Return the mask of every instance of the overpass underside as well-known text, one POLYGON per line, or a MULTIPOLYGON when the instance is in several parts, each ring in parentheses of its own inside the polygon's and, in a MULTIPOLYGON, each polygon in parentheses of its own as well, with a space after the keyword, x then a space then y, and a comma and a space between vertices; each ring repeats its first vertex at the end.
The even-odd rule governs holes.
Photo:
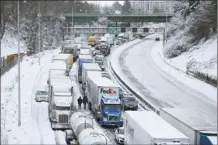
MULTIPOLYGON (((113 22, 142 22, 165 22, 170 20, 171 16, 168 16, 166 20, 166 16, 115 16, 117 17, 111 16, 106 17, 113 22)), ((95 22, 97 21, 99 17, 93 16, 85 17, 87 16, 73 16, 73 22, 76 23, 74 22, 83 23, 89 23, 95 21, 95 22)), ((72 15, 71 17, 67 16, 69 17, 66 17, 66 21, 70 22, 71 24, 72 20, 72 15)))

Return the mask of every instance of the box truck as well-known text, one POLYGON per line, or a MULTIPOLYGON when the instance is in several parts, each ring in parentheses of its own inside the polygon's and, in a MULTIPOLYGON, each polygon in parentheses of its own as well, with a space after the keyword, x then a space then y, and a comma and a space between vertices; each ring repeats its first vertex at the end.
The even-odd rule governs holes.
POLYGON ((86 80, 87 76, 87 72, 90 71, 101 71, 101 70, 100 66, 96 63, 84 63, 82 66, 82 89, 85 90, 86 80))
POLYGON ((160 111, 160 115, 162 118, 168 122, 187 136, 190 140, 191 141, 190 144, 204 144, 204 138, 206 141, 208 137, 217 137, 217 124, 212 122, 211 121, 211 117, 207 116, 206 114, 199 110, 195 110, 186 108, 161 108, 160 111))
POLYGON ((124 144, 133 145, 131 144, 139 145, 137 144, 156 145, 188 145, 189 143, 189 139, 182 133, 164 120, 152 111, 126 111, 125 113, 124 126, 124 144))
POLYGON ((110 80, 104 77, 98 76, 88 76, 87 85, 87 94, 89 110, 90 108, 94 113, 98 121, 100 121, 101 126, 105 126, 103 125, 110 126, 121 126, 123 125, 123 121, 121 113, 121 106, 119 96, 119 86, 118 86, 110 80))
POLYGON ((83 63, 92 63, 93 61, 93 59, 91 55, 79 55, 78 68, 78 82, 81 83, 82 83, 82 67, 83 63))

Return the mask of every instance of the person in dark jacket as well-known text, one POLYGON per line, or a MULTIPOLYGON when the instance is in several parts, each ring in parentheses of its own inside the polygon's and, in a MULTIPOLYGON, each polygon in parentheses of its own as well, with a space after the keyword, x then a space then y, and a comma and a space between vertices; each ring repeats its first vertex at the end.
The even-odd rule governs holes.
POLYGON ((80 96, 77 101, 78 101, 79 108, 81 108, 81 103, 82 105, 83 99, 80 97, 82 96, 80 96))
POLYGON ((88 101, 87 96, 84 96, 83 99, 84 109, 86 109, 86 103, 88 103, 88 101))

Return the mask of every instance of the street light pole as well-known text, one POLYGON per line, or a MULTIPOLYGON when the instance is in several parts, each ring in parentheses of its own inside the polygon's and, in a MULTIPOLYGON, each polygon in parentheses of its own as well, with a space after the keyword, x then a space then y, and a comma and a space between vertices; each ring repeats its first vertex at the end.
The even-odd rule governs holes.
POLYGON ((39 22, 38 26, 39 24, 38 32, 39 30, 38 35, 38 40, 39 38, 38 43, 39 43, 38 45, 39 49, 38 47, 39 51, 39 58, 38 62, 40 66, 40 52, 41 44, 40 40, 41 42, 40 38, 40 34, 41 36, 40 31, 40 16, 41 18, 40 11, 40 1, 38 4, 38 19, 39 17, 38 21, 39 19, 38 24, 39 22))
POLYGON ((20 5, 19 0, 18 1, 18 7, 17 5, 18 17, 17 23, 18 31, 18 126, 21 126, 21 97, 20 93, 21 95, 20 80, 20 20, 19 22, 20 17, 19 12, 20 12, 19 3, 20 5))

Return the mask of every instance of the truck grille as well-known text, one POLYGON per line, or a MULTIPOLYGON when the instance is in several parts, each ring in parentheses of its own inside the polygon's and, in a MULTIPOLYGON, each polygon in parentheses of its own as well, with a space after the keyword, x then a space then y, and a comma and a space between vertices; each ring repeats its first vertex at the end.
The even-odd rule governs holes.
POLYGON ((110 121, 117 121, 118 120, 118 116, 109 116, 108 119, 110 121))
POLYGON ((59 115, 59 123, 68 123, 68 115, 59 115))

